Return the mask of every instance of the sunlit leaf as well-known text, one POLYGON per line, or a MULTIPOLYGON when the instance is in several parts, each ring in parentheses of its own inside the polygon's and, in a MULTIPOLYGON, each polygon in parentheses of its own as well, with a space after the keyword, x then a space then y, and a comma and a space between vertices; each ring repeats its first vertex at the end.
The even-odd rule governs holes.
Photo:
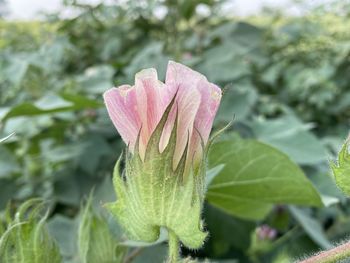
POLYGON ((263 219, 271 209, 273 204, 295 204, 317 206, 322 206, 321 198, 318 193, 311 183, 305 176, 300 168, 294 163, 284 154, 272 147, 254 140, 232 139, 233 140, 223 141, 214 144, 209 156, 209 162, 212 167, 221 164, 225 164, 224 168, 213 180, 208 189, 207 198, 211 204, 227 212, 242 218, 253 219, 263 219))

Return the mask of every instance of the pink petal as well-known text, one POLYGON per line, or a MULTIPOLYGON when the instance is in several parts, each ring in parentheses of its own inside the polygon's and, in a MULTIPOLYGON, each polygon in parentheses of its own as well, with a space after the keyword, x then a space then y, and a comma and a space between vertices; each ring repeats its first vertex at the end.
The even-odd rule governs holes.
POLYGON ((166 85, 171 87, 173 90, 181 89, 179 88, 188 90, 196 88, 198 83, 201 79, 205 79, 205 77, 201 74, 200 73, 193 70, 186 66, 182 65, 182 64, 171 61, 169 61, 166 74, 166 82, 165 80, 166 85))
MULTIPOLYGON (((177 137, 177 141, 175 151, 174 160, 174 164, 176 167, 185 149, 188 139, 189 147, 191 144, 191 134, 193 133, 195 117, 199 107, 200 103, 200 93, 196 89, 192 89, 186 90, 180 88, 177 101, 178 109, 178 120, 177 137)), ((191 152, 191 148, 189 148, 189 152, 191 152)))
MULTIPOLYGON (((178 92, 177 95, 176 102, 178 109, 178 117, 177 140, 174 159, 174 164, 176 168, 186 146, 188 140, 191 140, 191 136, 193 132, 193 128, 195 119, 200 103, 201 99, 199 91, 196 88, 197 84, 204 76, 199 73, 194 71, 187 67, 178 63, 170 61, 168 65, 166 76, 166 84, 172 92, 178 92)), ((191 149, 188 150, 191 152, 191 149)))
POLYGON ((220 102, 222 94, 221 89, 215 85, 209 82, 205 79, 203 79, 198 83, 197 88, 201 95, 201 103, 195 119, 195 127, 199 132, 205 144, 207 143, 214 119, 218 109, 220 102))
POLYGON ((195 125, 195 130, 192 135, 191 148, 191 153, 195 155, 193 159, 197 161, 200 161, 202 153, 201 139, 205 145, 208 142, 209 136, 212 128, 213 122, 219 106, 222 94, 221 89, 215 85, 209 82, 205 79, 200 81, 197 87, 201 95, 201 103, 195 119, 194 127, 195 125))
POLYGON ((125 143, 130 145, 131 152, 134 148, 134 147, 138 134, 141 124, 140 119, 137 112, 137 107, 136 92, 135 88, 128 85, 124 85, 117 88, 113 88, 105 92, 103 96, 110 117, 114 125, 125 143))
POLYGON ((135 83, 137 106, 138 113, 142 124, 140 143, 140 154, 143 159, 145 153, 146 147, 150 137, 160 120, 168 103, 170 102, 171 98, 168 93, 168 89, 163 83, 158 80, 157 73, 155 69, 145 69, 136 74, 135 79, 135 83))
POLYGON ((209 82, 208 81, 205 76, 181 64, 169 61, 166 77, 166 85, 169 86, 173 89, 179 89, 179 95, 184 93, 187 94, 186 98, 189 103, 192 99, 192 106, 185 108, 187 109, 182 110, 183 106, 179 104, 179 112, 179 118, 182 114, 186 119, 185 123, 179 124, 179 126, 183 126, 178 131, 182 133, 179 140, 181 147, 177 153, 177 156, 186 143, 188 138, 184 136, 184 126, 186 126, 186 132, 190 132, 191 140, 189 150, 190 158, 192 158, 195 153, 200 156, 201 152, 201 137, 205 143, 207 143, 212 126, 221 98, 221 90, 215 85, 209 82), (196 90, 196 94, 192 93, 196 90), (195 130, 193 127, 194 124, 195 130))
POLYGON ((209 83, 204 76, 179 63, 169 62, 166 77, 166 85, 158 80, 156 69, 146 69, 136 74, 134 88, 127 85, 109 90, 103 95, 107 106, 108 112, 114 124, 124 141, 129 144, 131 151, 134 149, 135 143, 141 127, 140 142, 139 148, 141 157, 143 160, 149 138, 158 124, 167 106, 176 94, 175 103, 170 113, 165 127, 163 131, 159 147, 161 153, 168 143, 170 135, 174 125, 176 113, 178 113, 177 134, 177 140, 175 149, 174 166, 176 167, 183 153, 187 143, 189 143, 189 154, 187 164, 191 163, 195 154, 199 159, 201 155, 200 138, 206 143, 221 99, 221 90, 213 84, 209 83))

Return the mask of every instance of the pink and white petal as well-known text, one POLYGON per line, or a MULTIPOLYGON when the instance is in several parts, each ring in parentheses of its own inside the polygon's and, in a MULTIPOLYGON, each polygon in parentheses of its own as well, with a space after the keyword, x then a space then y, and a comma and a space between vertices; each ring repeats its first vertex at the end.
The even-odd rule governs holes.
POLYGON ((103 95, 109 116, 117 130, 120 135, 125 143, 129 145, 131 151, 133 151, 138 134, 141 124, 140 119, 138 115, 137 109, 136 92, 135 88, 128 85, 124 85, 117 88, 113 88, 106 91, 103 95))
POLYGON ((168 91, 164 84, 158 80, 157 73, 155 69, 152 68, 143 70, 136 74, 135 79, 135 87, 136 91, 137 107, 142 125, 140 143, 140 152, 142 159, 143 157, 150 137, 159 122, 164 111, 166 106, 166 102, 169 100, 168 91))
POLYGON ((221 89, 215 85, 208 82, 205 78, 198 83, 197 88, 201 95, 201 103, 198 110, 197 114, 195 118, 194 126, 195 128, 192 134, 191 140, 190 153, 190 158, 192 158, 194 167, 198 165, 201 160, 202 156, 203 146, 200 144, 203 139, 204 146, 208 141, 210 132, 212 128, 213 122, 219 106, 222 94, 221 89))
MULTIPOLYGON (((201 137, 205 143, 207 143, 213 122, 215 116, 221 99, 221 90, 215 85, 209 82, 208 81, 205 76, 181 64, 171 61, 169 61, 166 77, 166 85, 170 87, 170 89, 183 91, 189 94, 194 90, 197 90, 200 104, 196 113, 194 124, 195 129, 191 128, 192 129, 185 131, 190 133, 191 140, 189 150, 190 158, 192 158, 194 153, 199 156, 201 155, 201 137)), ((182 110, 180 104, 178 109, 182 110)), ((183 147, 182 143, 181 147, 183 147)))
POLYGON ((195 126, 203 140, 206 145, 209 138, 209 135, 211 131, 214 119, 221 101, 222 93, 221 89, 217 86, 213 84, 208 82, 205 78, 198 82, 197 88, 201 95, 201 103, 195 119, 195 126))
POLYGON ((166 74, 166 79, 165 84, 170 87, 173 91, 173 92, 177 92, 175 91, 180 88, 187 89, 194 89, 197 85, 197 84, 201 79, 206 78, 201 74, 193 70, 186 66, 179 63, 177 63, 173 61, 169 61, 166 74))
MULTIPOLYGON (((176 167, 186 147, 187 142, 191 139, 191 135, 193 132, 193 128, 195 119, 200 103, 201 98, 200 97, 200 93, 195 89, 190 89, 180 88, 178 92, 176 102, 178 109, 178 118, 177 135, 177 139, 174 157, 174 166, 176 167)), ((189 147, 192 143, 189 141, 189 147)), ((191 152, 191 149, 188 150, 191 152)))

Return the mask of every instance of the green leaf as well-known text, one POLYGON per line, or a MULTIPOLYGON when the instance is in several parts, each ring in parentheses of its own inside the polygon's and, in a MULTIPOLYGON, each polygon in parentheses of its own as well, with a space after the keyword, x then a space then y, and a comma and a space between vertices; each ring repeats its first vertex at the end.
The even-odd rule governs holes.
POLYGON ((277 119, 267 120, 255 120, 252 125, 253 130, 259 140, 272 145, 287 154, 291 159, 300 164, 315 164, 324 161, 326 161, 327 153, 325 148, 317 137, 310 132, 309 133, 310 126, 302 123, 295 117, 290 115, 288 115, 277 119))
POLYGON ((252 109, 258 98, 257 93, 253 86, 249 83, 244 83, 240 84, 231 85, 225 90, 224 88, 224 94, 221 101, 217 119, 216 121, 228 122, 235 118, 235 120, 243 120, 251 113, 252 109))
POLYGON ((216 46, 206 51, 203 55, 203 61, 198 68, 198 70, 207 76, 209 80, 215 83, 220 83, 227 82, 239 79, 250 74, 250 66, 248 62, 247 64, 246 58, 248 50, 241 46, 235 42, 231 41, 232 42, 226 42, 220 46, 216 46))
POLYGON ((206 176, 206 186, 209 186, 213 179, 221 172, 225 165, 223 164, 219 164, 221 165, 218 165, 214 167, 207 171, 206 176))
POLYGON ((208 189, 207 198, 211 204, 227 212, 242 218, 251 219, 262 219, 268 214, 274 204, 283 204, 281 203, 318 206, 322 205, 321 199, 317 191, 303 173, 301 169, 284 154, 276 149, 260 142, 253 140, 235 139, 223 141, 214 144, 209 155, 209 163, 211 168, 220 164, 225 164, 224 168, 213 180, 208 189))
POLYGON ((58 145, 59 146, 53 145, 54 141, 50 139, 48 140, 42 140, 40 145, 44 156, 42 157, 49 163, 57 163, 75 159, 79 157, 86 150, 88 145, 87 142, 78 142, 70 144, 58 145))
POLYGON ((77 227, 77 220, 68 218, 61 215, 57 214, 48 222, 48 229, 50 234, 57 242, 59 246, 62 256, 67 258, 71 258, 75 256, 77 249, 76 243, 77 227))
POLYGON ((251 234, 256 226, 255 222, 251 222, 242 220, 231 216, 210 205, 206 205, 204 215, 207 228, 210 234, 209 238, 205 245, 205 249, 208 249, 214 257, 219 257, 224 255, 228 252, 234 247, 244 251, 248 249, 250 245, 251 239, 251 234))
POLYGON ((164 79, 165 75, 165 71, 169 59, 170 58, 164 55, 163 48, 164 44, 159 42, 151 42, 144 46, 139 51, 133 58, 130 63, 125 69, 125 73, 128 78, 126 82, 128 83, 132 82, 135 74, 143 68, 150 68, 152 67, 156 69, 158 74, 159 79, 164 79))
POLYGON ((63 94, 59 96, 50 92, 49 94, 33 103, 27 102, 18 105, 11 108, 0 108, 1 115, 0 116, 0 120, 3 121, 7 119, 19 116, 30 116, 44 114, 69 111, 78 110, 88 108, 97 108, 101 106, 101 104, 95 101, 79 95, 63 94))
POLYGON ((9 177, 14 173, 21 172, 20 167, 15 157, 12 152, 5 147, 4 146, 0 146, 0 178, 5 177, 9 177))
POLYGON ((91 67, 87 69, 84 73, 84 75, 78 77, 78 81, 80 85, 85 89, 83 90, 93 94, 100 94, 107 90, 108 89, 109 89, 114 86, 113 85, 112 79, 114 74, 114 70, 112 66, 108 65, 99 65, 97 66, 91 67))
POLYGON ((84 145, 84 149, 79 155, 79 164, 84 171, 91 174, 95 173, 99 164, 101 163, 101 159, 104 157, 113 155, 113 152, 107 142, 101 136, 95 135, 90 135, 83 138, 82 137, 83 142, 80 144, 84 145))
POLYGON ((18 189, 18 185, 17 184, 14 180, 5 178, 1 179, 0 180, 0 210, 1 210, 5 208, 7 203, 13 198, 15 194, 18 189))
POLYGON ((293 216, 299 223, 311 239, 320 246, 324 249, 328 249, 332 247, 332 245, 326 236, 320 223, 300 209, 295 207, 290 207, 289 209, 291 212, 293 216))
MULTIPOLYGON (((313 183, 322 197, 323 201, 326 201, 331 204, 340 202, 344 202, 346 198, 344 194, 342 192, 337 186, 334 180, 331 175, 327 173, 324 172, 308 173, 310 175, 310 179, 313 183)), ((325 206, 329 206, 327 205, 325 204, 325 206)))
POLYGON ((346 195, 350 196, 350 162, 349 145, 349 141, 347 141, 343 146, 341 150, 338 155, 338 158, 337 163, 331 163, 331 165, 336 182, 338 186, 346 195))
POLYGON ((131 262, 138 263, 150 263, 161 262, 165 262, 165 261, 167 257, 168 249, 166 245, 157 245, 159 246, 154 246, 141 250, 137 257, 134 258, 136 259, 131 262))

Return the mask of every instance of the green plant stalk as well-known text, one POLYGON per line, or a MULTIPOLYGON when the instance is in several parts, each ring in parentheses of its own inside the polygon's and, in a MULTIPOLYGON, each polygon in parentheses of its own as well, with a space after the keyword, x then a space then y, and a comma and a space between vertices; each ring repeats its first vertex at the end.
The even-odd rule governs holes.
POLYGON ((178 263, 180 258, 179 254, 180 244, 179 240, 177 236, 172 230, 168 229, 168 233, 169 241, 168 239, 169 251, 169 256, 168 263, 178 263))
POLYGON ((350 258, 350 241, 347 242, 334 248, 320 253, 312 257, 299 262, 300 263, 335 263, 345 259, 350 258))

